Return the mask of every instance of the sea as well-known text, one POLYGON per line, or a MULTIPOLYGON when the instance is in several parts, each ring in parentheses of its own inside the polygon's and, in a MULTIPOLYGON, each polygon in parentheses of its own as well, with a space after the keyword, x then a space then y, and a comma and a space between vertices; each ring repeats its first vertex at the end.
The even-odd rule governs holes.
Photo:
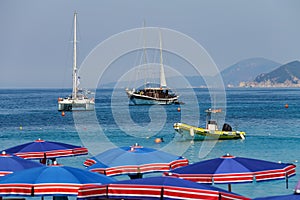
MULTIPOLYGON (((186 157, 192 163, 208 159, 216 158, 228 154, 235 156, 259 159, 275 162, 292 163, 297 166, 296 175, 288 179, 288 189, 285 180, 279 180, 238 184, 232 184, 232 192, 251 198, 277 195, 292 194, 295 187, 300 177, 299 163, 300 159, 299 147, 300 141, 300 89, 296 88, 234 88, 223 91, 226 99, 221 99, 222 110, 225 114, 218 120, 230 124, 233 129, 247 132, 245 140, 219 140, 211 141, 207 140, 201 141, 187 140, 174 131, 173 124, 177 122, 187 123, 197 126, 205 126, 206 115, 204 110, 218 106, 218 96, 214 92, 204 88, 186 88, 175 91, 180 94, 180 99, 184 104, 177 105, 131 106, 124 89, 96 89, 95 94, 95 111, 88 111, 65 112, 63 117, 61 112, 57 111, 57 97, 64 97, 70 94, 71 89, 0 89, 0 145, 2 149, 33 141, 40 138, 44 140, 62 142, 70 144, 84 146, 89 149, 89 155, 63 158, 57 159, 60 164, 84 169, 83 163, 85 159, 111 148, 138 144, 145 147, 155 148, 186 157)), ((214 185, 227 190, 227 184, 214 185)), ((115 177, 121 180, 129 178, 126 176, 115 177)), ((145 176, 156 176, 162 174, 147 174, 145 176)))

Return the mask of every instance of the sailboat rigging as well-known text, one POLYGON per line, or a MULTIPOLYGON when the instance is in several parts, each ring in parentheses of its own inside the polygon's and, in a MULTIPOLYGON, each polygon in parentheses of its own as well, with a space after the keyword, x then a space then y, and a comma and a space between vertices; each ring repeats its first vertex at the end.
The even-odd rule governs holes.
MULTIPOLYGON (((126 92, 131 102, 135 105, 149 105, 162 104, 160 105, 167 104, 179 104, 178 100, 179 96, 170 89, 167 85, 164 68, 163 62, 162 47, 162 41, 161 32, 159 32, 160 46, 160 82, 159 84, 151 83, 146 83, 143 87, 136 89, 135 88, 131 89, 126 88, 126 92)), ((146 50, 144 48, 144 55, 146 50)))
POLYGON ((69 111, 82 110, 89 111, 94 110, 95 102, 93 98, 89 98, 86 91, 79 89, 79 87, 80 81, 79 83, 80 77, 78 76, 77 61, 77 35, 76 37, 77 31, 77 14, 75 11, 74 16, 74 26, 73 47, 73 74, 72 89, 72 93, 70 96, 63 98, 58 98, 58 111, 69 111))

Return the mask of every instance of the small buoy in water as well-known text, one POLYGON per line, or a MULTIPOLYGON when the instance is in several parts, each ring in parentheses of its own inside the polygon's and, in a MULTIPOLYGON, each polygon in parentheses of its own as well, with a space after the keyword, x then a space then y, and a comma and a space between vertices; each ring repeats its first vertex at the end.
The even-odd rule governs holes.
POLYGON ((64 116, 65 116, 65 112, 62 112, 61 115, 64 116))
POLYGON ((290 106, 287 104, 285 104, 285 108, 288 108, 290 106))
POLYGON ((180 112, 181 110, 180 106, 179 108, 178 106, 177 111, 180 112))
POLYGON ((21 130, 24 128, 21 126, 18 128, 21 130))
POLYGON ((155 143, 159 143, 164 142, 163 139, 164 138, 156 138, 155 141, 155 143))

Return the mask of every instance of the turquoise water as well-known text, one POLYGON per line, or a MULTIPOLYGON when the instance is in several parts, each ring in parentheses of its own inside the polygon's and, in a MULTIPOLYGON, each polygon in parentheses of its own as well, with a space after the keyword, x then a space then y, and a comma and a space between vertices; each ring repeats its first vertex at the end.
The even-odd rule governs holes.
MULTIPOLYGON (((63 118, 57 110, 57 98, 70 94, 69 90, 42 89, 10 90, 0 90, 0 142, 2 149, 4 149, 40 138, 45 140, 65 142, 76 145, 84 145, 91 151, 91 155, 58 159, 61 164, 82 168, 82 164, 85 159, 93 154, 99 153, 112 145, 119 146, 126 146, 138 143, 143 146, 166 150, 172 153, 181 153, 193 163, 205 159, 219 157, 227 153, 237 156, 254 158, 277 162, 285 162, 297 164, 297 172, 299 172, 298 162, 300 155, 298 148, 300 140, 300 109, 299 101, 300 89, 257 89, 247 88, 245 89, 231 89, 226 91, 226 122, 238 129, 247 133, 246 140, 218 141, 214 142, 208 141, 187 141, 179 137, 173 130, 173 123, 181 121, 196 124, 201 126, 205 125, 205 118, 204 111, 211 106, 211 102, 210 93, 205 89, 186 89, 177 91, 186 104, 181 105, 181 112, 177 111, 179 105, 161 106, 128 106, 128 100, 124 90, 96 90, 96 119, 98 124, 97 128, 91 118, 93 113, 80 112, 74 113, 67 113, 63 118), (164 138, 164 143, 155 144, 155 138, 164 138), (196 99, 197 105, 191 103, 196 99), (78 123, 80 117, 85 118, 78 123), (285 108, 286 103, 289 107, 285 108)), ((231 189, 237 193, 249 197, 254 197, 287 194, 293 193, 294 187, 300 178, 299 174, 289 179, 289 188, 286 189, 284 180, 271 181, 258 183, 234 184, 231 189)), ((226 189, 228 185, 214 185, 226 189)), ((117 177, 123 179, 127 177, 117 177)))

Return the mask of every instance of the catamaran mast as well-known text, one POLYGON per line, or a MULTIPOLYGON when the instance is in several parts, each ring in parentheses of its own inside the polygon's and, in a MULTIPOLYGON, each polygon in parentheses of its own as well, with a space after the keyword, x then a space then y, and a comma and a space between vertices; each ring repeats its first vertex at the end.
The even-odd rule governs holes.
POLYGON ((165 87, 167 86, 166 81, 164 70, 163 62, 162 49, 162 38, 161 33, 159 30, 160 42, 160 87, 163 88, 161 87, 165 87))
POLYGON ((76 34, 77 32, 76 28, 77 22, 77 14, 75 11, 74 16, 74 30, 73 47, 73 83, 72 98, 77 98, 77 89, 78 91, 77 84, 78 80, 77 73, 77 56, 76 52, 77 52, 76 46, 77 42, 76 34))

